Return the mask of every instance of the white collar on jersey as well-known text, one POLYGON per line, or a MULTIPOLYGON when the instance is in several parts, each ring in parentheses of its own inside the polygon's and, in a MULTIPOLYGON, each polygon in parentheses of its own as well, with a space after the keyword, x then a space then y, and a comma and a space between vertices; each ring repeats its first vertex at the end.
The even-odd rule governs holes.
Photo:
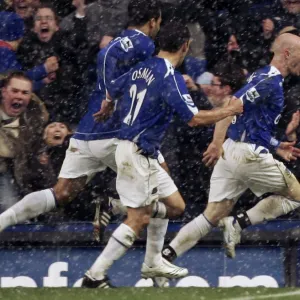
POLYGON ((147 36, 145 33, 137 29, 135 29, 133 30, 146 36, 147 36))
POLYGON ((272 76, 281 75, 281 73, 275 66, 271 65, 270 66, 270 71, 268 73, 269 76, 272 76))

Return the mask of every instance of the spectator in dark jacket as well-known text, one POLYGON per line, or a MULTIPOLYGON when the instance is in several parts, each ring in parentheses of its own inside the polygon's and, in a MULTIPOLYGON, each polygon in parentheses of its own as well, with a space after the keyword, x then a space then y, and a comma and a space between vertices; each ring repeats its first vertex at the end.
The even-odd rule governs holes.
POLYGON ((23 195, 51 186, 55 183, 65 156, 65 153, 68 147, 71 134, 71 130, 66 123, 52 122, 47 125, 43 131, 40 131, 39 135, 34 137, 34 139, 29 139, 22 154, 17 157, 17 163, 23 167, 17 167, 16 178, 19 186, 23 195))
MULTIPOLYGON (((21 70, 22 66, 17 59, 16 52, 20 44, 23 37, 24 31, 24 22, 17 14, 8 12, 0 12, 0 73, 6 73, 9 71, 17 70, 21 70)), ((58 63, 56 57, 49 57, 45 62, 45 63, 32 68, 26 72, 28 77, 35 82, 34 86, 34 90, 37 90, 42 85, 37 81, 41 81, 43 78, 47 77, 48 73, 55 72, 58 68, 58 63)))
MULTIPOLYGON (((29 138, 21 155, 17 156, 15 164, 17 164, 15 175, 20 191, 23 196, 29 193, 52 186, 56 183, 62 165, 64 160, 66 151, 69 146, 69 142, 72 135, 72 131, 68 124, 59 122, 52 122, 47 125, 44 130, 33 138, 29 138)), ((81 220, 92 220, 94 212, 94 206, 91 204, 93 200, 103 194, 104 189, 107 184, 105 174, 99 174, 88 184, 84 191, 83 190, 73 202, 64 207, 63 212, 47 215, 51 220, 64 219, 68 220, 72 219, 81 220)), ((41 219, 44 219, 44 215, 41 219)))
POLYGON ((265 7, 263 12, 268 16, 273 23, 274 31, 277 33, 283 28, 287 26, 294 26, 299 29, 300 29, 300 2, 296 0, 293 1, 289 0, 276 0, 270 4, 270 7, 265 7))
POLYGON ((57 17, 53 9, 50 5, 45 4, 39 7, 35 15, 35 19, 33 32, 26 36, 20 46, 18 52, 18 56, 24 67, 28 69, 35 65, 41 63, 47 56, 55 56, 59 58, 60 69, 56 73, 56 80, 43 88, 39 92, 39 96, 43 99, 50 114, 50 119, 57 121, 65 121, 76 124, 79 119, 79 110, 82 99, 82 92, 84 88, 82 76, 86 67, 85 61, 80 59, 84 54, 85 48, 78 45, 72 44, 72 38, 59 30, 57 17))

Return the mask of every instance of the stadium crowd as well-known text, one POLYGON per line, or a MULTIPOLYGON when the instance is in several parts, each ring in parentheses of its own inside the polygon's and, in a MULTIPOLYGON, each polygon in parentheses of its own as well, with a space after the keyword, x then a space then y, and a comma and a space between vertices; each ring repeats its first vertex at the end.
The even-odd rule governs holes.
MULTIPOLYGON (((97 53, 111 42, 127 25, 127 10, 128 0, 75 0, 71 1, 13 0, 0 0, 0 77, 2 90, 0 104, 0 213, 29 193, 53 186, 56 182, 70 139, 80 120, 87 110, 88 100, 97 82, 97 53), (34 95, 30 98, 17 79, 21 70, 32 80, 34 95), (15 101, 15 93, 19 93, 20 101, 15 101), (14 87, 8 92, 7 85, 14 87)), ((281 32, 286 31, 300 35, 300 0, 268 0, 264 1, 246 0, 162 0, 162 26, 172 20, 177 20, 187 24, 192 36, 190 51, 179 70, 183 75, 191 95, 199 110, 222 106, 222 100, 239 89, 252 72, 268 64, 273 56, 270 49, 275 37, 281 32)), ((174 180, 186 202, 184 221, 189 220, 201 213, 206 206, 211 170, 202 161, 204 153, 213 137, 214 126, 191 128, 175 117, 165 137, 161 151, 164 156, 174 180)), ((113 172, 109 170, 93 178, 85 190, 61 211, 38 217, 56 220, 92 220, 95 210, 95 201, 104 199, 108 196, 116 198, 113 172)), ((289 76, 284 80, 285 110, 278 126, 278 137, 282 136, 293 115, 300 107, 300 79, 296 76, 289 76)), ((259 199, 248 191, 241 199, 236 208, 253 206, 259 199)), ((287 165, 299 179, 300 164, 296 161, 287 165)), ((292 215, 297 218, 297 211, 292 215)))

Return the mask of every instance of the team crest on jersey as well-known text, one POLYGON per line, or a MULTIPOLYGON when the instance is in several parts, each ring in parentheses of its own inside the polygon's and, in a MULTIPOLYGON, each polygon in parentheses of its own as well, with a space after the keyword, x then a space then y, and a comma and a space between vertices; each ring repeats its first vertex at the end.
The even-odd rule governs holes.
POLYGON ((120 42, 122 49, 126 52, 128 52, 129 49, 133 48, 133 46, 132 41, 127 37, 123 37, 125 38, 122 38, 120 42))
POLYGON ((255 99, 260 97, 260 95, 257 91, 255 87, 253 87, 249 89, 246 93, 246 99, 251 102, 254 102, 255 99))

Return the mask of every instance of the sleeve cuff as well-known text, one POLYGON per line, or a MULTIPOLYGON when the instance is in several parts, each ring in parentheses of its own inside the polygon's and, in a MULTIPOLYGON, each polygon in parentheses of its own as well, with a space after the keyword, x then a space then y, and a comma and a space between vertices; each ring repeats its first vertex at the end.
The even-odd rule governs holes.
POLYGON ((275 151, 279 148, 281 141, 278 140, 272 137, 270 140, 270 148, 271 148, 275 151))
POLYGON ((159 150, 158 152, 158 156, 157 161, 158 159, 159 164, 161 164, 165 162, 165 160, 161 152, 159 150))
POLYGON ((42 65, 37 66, 30 70, 26 72, 27 76, 30 77, 31 80, 36 81, 41 80, 47 76, 47 72, 45 67, 43 63, 42 65))

